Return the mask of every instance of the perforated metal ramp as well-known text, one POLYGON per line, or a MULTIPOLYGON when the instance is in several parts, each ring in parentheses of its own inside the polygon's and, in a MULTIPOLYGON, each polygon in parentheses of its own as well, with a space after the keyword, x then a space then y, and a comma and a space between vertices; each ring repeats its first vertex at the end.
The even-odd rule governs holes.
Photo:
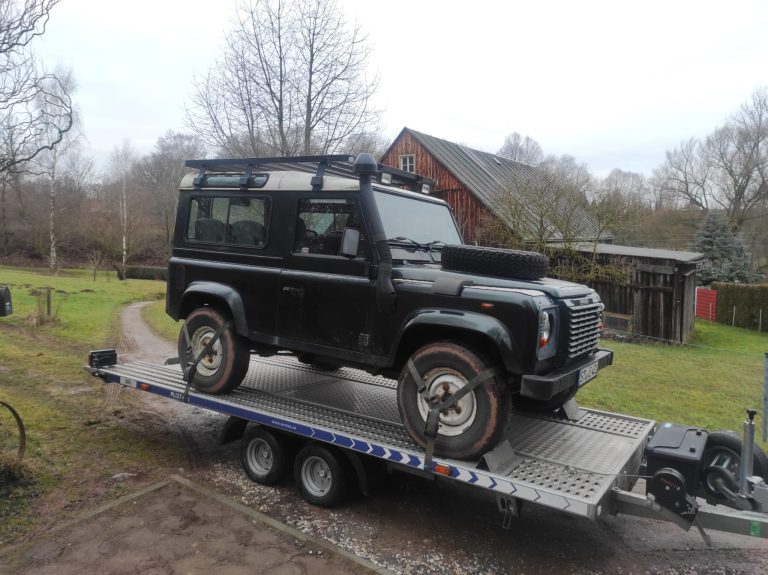
MULTIPOLYGON (((99 375, 108 381, 130 386, 226 414, 239 417, 347 448, 411 468, 425 469, 425 453, 411 439, 400 422, 396 402, 396 382, 349 368, 325 371, 302 364, 290 355, 252 359, 249 372, 242 385, 233 392, 223 396, 204 395, 191 390, 185 397, 185 384, 178 366, 161 366, 140 362, 125 364, 99 370, 99 375)), ((442 472, 456 480, 582 516, 595 517, 605 512, 605 500, 613 487, 629 488, 641 460, 643 447, 654 425, 651 421, 586 409, 578 422, 514 412, 504 436, 521 459, 509 474, 493 474, 477 462, 436 459, 434 463, 443 466, 442 472)))

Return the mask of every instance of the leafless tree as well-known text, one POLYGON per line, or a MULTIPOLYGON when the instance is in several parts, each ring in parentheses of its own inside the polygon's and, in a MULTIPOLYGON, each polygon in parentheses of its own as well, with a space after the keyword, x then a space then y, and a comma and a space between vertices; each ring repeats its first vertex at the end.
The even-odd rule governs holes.
POLYGON ((165 135, 159 138, 153 151, 142 159, 140 163, 140 171, 142 179, 142 183, 147 189, 152 211, 160 220, 159 224, 163 232, 163 250, 165 254, 169 254, 171 239, 175 221, 176 208, 178 199, 178 188, 181 180, 187 169, 184 165, 185 160, 202 157, 205 153, 201 139, 197 135, 168 131, 165 135))
POLYGON ((377 79, 367 77, 369 45, 359 26, 348 22, 336 1, 300 0, 255 0, 238 5, 235 28, 229 36, 224 54, 214 65, 203 80, 196 81, 192 104, 188 112, 188 122, 194 131, 228 154, 239 155, 332 153, 349 145, 349 140, 374 128, 380 114, 372 107, 371 99, 377 87, 377 79))
POLYGON ((121 279, 126 279, 126 270, 129 253, 129 226, 130 218, 128 201, 129 197, 129 186, 133 188, 136 183, 130 180, 135 160, 135 153, 129 141, 125 139, 121 146, 114 148, 111 159, 111 174, 118 189, 120 230, 121 231, 120 244, 121 264, 119 268, 121 279))
POLYGON ((22 3, 15 0, 0 0, 0 173, 6 172, 18 165, 33 159, 43 151, 51 150, 60 143, 63 137, 72 127, 72 105, 70 96, 60 78, 41 69, 30 47, 35 38, 44 34, 51 10, 60 0, 26 0, 22 3))
POLYGON ((508 135, 505 139, 501 147, 496 153, 497 155, 529 165, 536 166, 544 160, 544 154, 539 143, 527 135, 523 137, 520 133, 515 132, 508 135))
POLYGON ((703 210, 719 209, 725 212, 735 230, 740 231, 749 220, 761 216, 761 207, 768 197, 768 88, 760 88, 754 92, 750 100, 703 140, 691 139, 667 154, 665 163, 655 172, 653 180, 658 195, 682 199, 687 205, 703 210))

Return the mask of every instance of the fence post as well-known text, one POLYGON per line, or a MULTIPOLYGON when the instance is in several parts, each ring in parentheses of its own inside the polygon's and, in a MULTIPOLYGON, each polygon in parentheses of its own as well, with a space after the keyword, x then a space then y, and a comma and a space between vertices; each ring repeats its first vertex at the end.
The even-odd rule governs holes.
POLYGON ((733 308, 732 319, 732 326, 735 326, 735 321, 736 307, 734 304, 733 308))
POLYGON ((762 307, 759 311, 759 317, 758 328, 758 332, 761 333, 762 331, 762 311, 763 313, 762 307))
POLYGON ((712 304, 710 301, 709 306, 709 321, 713 321, 712 316, 712 304))
POLYGON ((768 351, 764 355, 764 377, 763 400, 762 427, 762 436, 763 442, 768 441, 768 351))

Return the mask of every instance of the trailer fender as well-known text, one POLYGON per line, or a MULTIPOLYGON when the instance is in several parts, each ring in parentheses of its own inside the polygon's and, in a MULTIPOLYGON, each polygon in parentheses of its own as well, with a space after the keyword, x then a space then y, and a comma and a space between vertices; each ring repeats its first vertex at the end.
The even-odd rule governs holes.
POLYGON ((180 308, 180 317, 184 317, 194 309, 195 305, 190 306, 190 302, 200 299, 207 300, 217 300, 227 306, 230 314, 235 324, 236 330, 239 335, 248 337, 248 330, 244 306, 242 299, 238 292, 230 286, 214 282, 201 281, 199 282, 192 282, 182 294, 180 308))
POLYGON ((224 445, 241 439, 244 435, 248 422, 246 419, 234 416, 230 416, 225 422, 220 435, 220 445, 224 445))

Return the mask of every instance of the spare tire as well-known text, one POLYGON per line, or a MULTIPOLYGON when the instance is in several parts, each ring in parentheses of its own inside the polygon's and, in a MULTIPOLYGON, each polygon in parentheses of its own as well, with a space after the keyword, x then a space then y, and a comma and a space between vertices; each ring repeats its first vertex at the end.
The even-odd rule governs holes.
POLYGON ((442 248, 442 269, 521 279, 537 279, 545 277, 548 270, 549 259, 542 253, 465 245, 449 245, 442 248))

